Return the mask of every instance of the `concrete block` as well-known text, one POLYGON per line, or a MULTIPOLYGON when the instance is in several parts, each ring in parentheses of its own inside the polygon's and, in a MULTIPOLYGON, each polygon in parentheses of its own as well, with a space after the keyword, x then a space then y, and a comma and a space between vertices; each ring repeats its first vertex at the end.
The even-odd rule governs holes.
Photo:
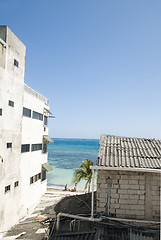
POLYGON ((145 185, 145 180, 139 180, 139 185, 145 185))
POLYGON ((144 211, 143 210, 139 210, 129 209, 131 210, 126 210, 126 214, 129 215, 135 215, 135 217, 138 216, 144 216, 144 211))
POLYGON ((120 189, 129 189, 131 187, 127 184, 123 184, 125 185, 120 185, 120 189))
POLYGON ((140 200, 144 200, 145 199, 145 195, 140 195, 139 198, 140 200))
POLYGON ((143 200, 138 200, 138 204, 140 205, 144 205, 145 203, 145 201, 143 200))
POLYGON ((116 214, 125 214, 126 212, 126 210, 122 209, 116 209, 116 214))
POLYGON ((136 195, 132 194, 131 196, 130 194, 130 199, 139 199, 139 195, 136 195))
POLYGON ((152 200, 152 206, 160 206, 160 201, 152 200))
POLYGON ((159 191, 159 186, 152 186, 152 190, 157 191, 159 191))
POLYGON ((111 199, 119 199, 119 194, 115 193, 117 194, 111 194, 111 199))
POLYGON ((139 185, 129 185, 129 189, 137 189, 135 190, 139 189, 139 185))
POLYGON ((121 194, 128 194, 128 189, 118 189, 118 193, 121 194))
POLYGON ((129 208, 133 210, 133 209, 136 210, 144 210, 144 205, 138 205, 140 204, 136 205, 130 205, 129 208))
POLYGON ((100 188, 104 189, 104 190, 108 188, 108 185, 104 183, 101 183, 100 186, 100 188))
POLYGON ((137 194, 140 195, 144 195, 145 194, 145 190, 137 190, 137 194))
POLYGON ((145 185, 140 185, 139 189, 140 187, 140 190, 145 190, 145 185))
POLYGON ((124 209, 127 210, 131 207, 127 204, 120 204, 120 209, 124 209))
POLYGON ((129 180, 130 179, 130 175, 121 175, 121 180, 129 180))
POLYGON ((129 199, 131 197, 127 194, 120 194, 120 199, 129 199))
POLYGON ((138 180, 130 180, 128 181, 130 185, 138 185, 138 180))
POLYGON ((112 194, 115 193, 113 194, 117 193, 117 189, 111 189, 111 194, 112 194))
POLYGON ((118 199, 111 199, 111 203, 114 204, 118 203, 118 199))
POLYGON ((113 183, 112 188, 117 189, 119 188, 119 185, 118 184, 114 184, 113 183))
POLYGON ((123 185, 127 185, 128 184, 128 180, 123 179, 125 180, 120 179, 119 182, 119 184, 123 185))
POLYGON ((100 198, 107 198, 107 193, 105 191, 104 193, 100 192, 100 198))
POLYGON ((124 199, 119 199, 119 203, 122 204, 127 204, 131 205, 131 204, 135 205, 136 204, 137 205, 138 204, 138 200, 134 199, 126 199, 128 200, 124 199))
POLYGON ((128 189, 128 194, 135 194, 136 195, 137 194, 137 190, 131 189, 129 191, 128 189))
POLYGON ((152 190, 151 192, 151 196, 152 195, 154 196, 159 195, 159 190, 152 190))

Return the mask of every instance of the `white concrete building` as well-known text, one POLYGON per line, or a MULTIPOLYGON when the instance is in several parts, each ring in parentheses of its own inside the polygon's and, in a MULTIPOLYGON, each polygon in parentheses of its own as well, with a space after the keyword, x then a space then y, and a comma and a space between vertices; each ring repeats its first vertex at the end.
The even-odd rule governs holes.
POLYGON ((45 193, 47 183, 46 178, 46 171, 51 170, 51 168, 47 162, 47 142, 52 141, 48 136, 48 128, 47 124, 49 113, 50 115, 48 99, 24 84, 24 80, 25 58, 26 48, 23 43, 19 40, 7 26, 0 26, 0 236, 3 236, 4 233, 26 215, 31 213, 36 205, 39 201, 41 196, 45 193))

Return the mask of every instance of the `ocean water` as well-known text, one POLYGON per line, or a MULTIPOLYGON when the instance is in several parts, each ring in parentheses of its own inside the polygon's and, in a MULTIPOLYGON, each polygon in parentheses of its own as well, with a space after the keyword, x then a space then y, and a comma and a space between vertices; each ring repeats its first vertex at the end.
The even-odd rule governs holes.
MULTIPOLYGON (((59 186, 64 187, 66 183, 68 187, 69 188, 71 189, 74 188, 74 183, 72 183, 74 170, 77 168, 79 168, 80 164, 84 159, 88 159, 93 161, 94 165, 96 165, 98 157, 99 144, 99 140, 97 139, 53 139, 55 143, 49 143, 48 146, 48 160, 49 164, 53 167, 53 170, 48 173, 47 174, 48 185, 49 185, 59 186)), ((85 183, 85 181, 81 181, 77 186, 77 189, 84 189, 85 183)), ((96 182, 95 180, 95 184, 96 186, 96 182)))

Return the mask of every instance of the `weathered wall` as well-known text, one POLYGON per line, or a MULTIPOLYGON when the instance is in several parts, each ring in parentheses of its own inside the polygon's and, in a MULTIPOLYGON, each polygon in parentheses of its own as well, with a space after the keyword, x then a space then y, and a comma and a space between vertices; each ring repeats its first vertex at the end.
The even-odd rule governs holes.
MULTIPOLYGON (((42 153, 42 150, 32 152, 30 148, 30 152, 26 152, 21 154, 21 166, 20 164, 21 172, 21 180, 22 184, 21 195, 21 200, 23 209, 22 213, 25 215, 31 213, 43 194, 45 193, 46 189, 47 181, 41 182, 41 179, 30 185, 30 177, 31 177, 41 172, 42 164, 47 163, 47 153, 42 153)), ((44 122, 36 119, 32 119, 32 112, 35 111, 43 114, 44 108, 49 109, 48 103, 48 99, 39 94, 32 89, 25 85, 24 90, 24 107, 31 110, 31 118, 23 116, 22 119, 22 144, 31 144, 36 144, 43 143, 43 135, 48 135, 48 127, 44 128, 44 122)))
POLYGON ((0 39, 1 37, 0 46, 0 107, 2 110, 2 114, 0 117, 0 156, 4 159, 0 161, 0 228, 0 232, 2 232, 9 228, 18 221, 19 217, 19 212, 21 207, 20 198, 21 195, 20 190, 20 186, 14 188, 14 184, 16 181, 20 181, 20 162, 21 154, 20 150, 21 142, 22 118, 23 97, 24 85, 25 54, 26 49, 22 42, 14 35, 8 27, 4 26, 5 27, 0 27, 0 39), (14 66, 14 58, 19 62, 19 67, 14 66), (10 100, 14 102, 14 107, 9 106, 8 101, 10 100), (10 190, 5 193, 5 187, 10 185, 10 190), (12 143, 12 148, 7 148, 7 143, 12 143), (3 40, 5 42, 3 45, 3 40))
POLYGON ((115 217, 124 218, 139 219, 154 220, 158 220, 160 219, 159 215, 160 211, 160 177, 159 173, 147 173, 123 171, 110 171, 98 170, 97 191, 97 212, 103 212, 107 215, 115 217))

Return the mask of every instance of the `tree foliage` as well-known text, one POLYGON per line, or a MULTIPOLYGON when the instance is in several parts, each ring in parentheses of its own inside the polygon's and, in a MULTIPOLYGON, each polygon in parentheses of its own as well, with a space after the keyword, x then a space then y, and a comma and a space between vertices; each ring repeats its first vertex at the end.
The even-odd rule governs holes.
POLYGON ((77 182, 79 182, 83 179, 86 180, 85 188, 86 190, 88 186, 88 192, 90 192, 90 185, 92 177, 92 169, 91 171, 90 166, 93 166, 93 161, 86 159, 80 164, 80 168, 76 169, 74 173, 74 177, 73 182, 79 183, 77 182))

